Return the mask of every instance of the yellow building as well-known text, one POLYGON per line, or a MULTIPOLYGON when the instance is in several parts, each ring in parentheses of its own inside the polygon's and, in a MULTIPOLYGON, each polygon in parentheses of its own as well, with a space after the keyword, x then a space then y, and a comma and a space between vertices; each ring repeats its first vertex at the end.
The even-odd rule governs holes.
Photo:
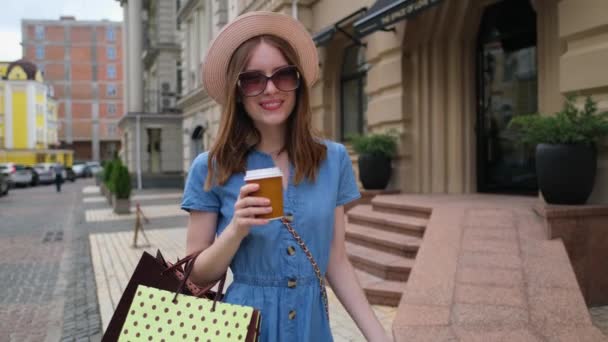
POLYGON ((11 162, 28 165, 44 162, 58 162, 71 167, 73 150, 50 149, 57 146, 57 102, 50 96, 52 92, 44 83, 43 75, 34 64, 25 60, 20 60, 10 63, 0 63, 0 162, 11 162))

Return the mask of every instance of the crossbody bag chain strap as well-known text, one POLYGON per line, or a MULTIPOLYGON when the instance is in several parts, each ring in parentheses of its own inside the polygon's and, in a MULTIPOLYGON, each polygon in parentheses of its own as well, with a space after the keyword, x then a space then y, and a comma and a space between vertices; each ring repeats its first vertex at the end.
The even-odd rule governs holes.
POLYGON ((328 300, 326 288, 324 279, 318 266, 311 253, 299 235, 295 230, 289 223, 290 222, 284 216, 281 220, 292 235, 307 257, 312 265, 314 271, 319 282, 322 298, 327 316, 329 318, 328 300))

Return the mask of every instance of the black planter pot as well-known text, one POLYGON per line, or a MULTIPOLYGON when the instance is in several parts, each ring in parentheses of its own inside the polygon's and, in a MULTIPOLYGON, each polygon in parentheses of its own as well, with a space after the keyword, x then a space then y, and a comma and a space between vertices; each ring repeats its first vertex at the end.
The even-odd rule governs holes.
POLYGON ((539 187, 546 202, 552 204, 559 204, 576 205, 585 204, 593 189, 595 178, 597 163, 597 154, 594 146, 579 144, 574 145, 564 144, 539 144, 536 149, 536 165, 539 187))
POLYGON ((359 178, 364 188, 370 190, 382 190, 386 188, 390 179, 391 173, 391 159, 384 156, 361 154, 358 159, 359 178))

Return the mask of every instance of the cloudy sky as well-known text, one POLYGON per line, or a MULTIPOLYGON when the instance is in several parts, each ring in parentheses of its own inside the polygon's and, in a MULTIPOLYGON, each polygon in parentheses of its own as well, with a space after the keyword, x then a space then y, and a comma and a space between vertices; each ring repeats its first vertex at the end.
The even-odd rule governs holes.
POLYGON ((114 21, 122 21, 122 10, 118 1, 114 0, 1 0, 0 19, 0 61, 10 61, 18 59, 22 56, 22 52, 20 44, 21 40, 21 19, 51 19, 58 20, 61 15, 70 15, 75 16, 77 20, 97 20, 106 19, 114 21))

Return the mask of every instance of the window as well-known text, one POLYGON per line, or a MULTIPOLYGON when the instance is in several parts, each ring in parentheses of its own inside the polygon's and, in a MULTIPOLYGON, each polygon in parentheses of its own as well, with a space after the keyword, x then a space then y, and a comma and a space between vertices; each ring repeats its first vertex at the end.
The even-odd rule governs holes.
POLYGON ((35 28, 35 36, 37 40, 41 40, 45 39, 45 27, 41 25, 36 25, 35 28))
POLYGON ((113 27, 107 27, 106 32, 106 40, 109 41, 114 41, 116 37, 115 36, 115 31, 113 27))
POLYGON ((36 58, 39 59, 44 59, 45 55, 44 46, 36 46, 36 58))
POLYGON ((108 104, 108 113, 111 114, 115 114, 117 109, 116 110, 116 105, 112 103, 110 104, 108 104))
POLYGON ((353 45, 346 48, 342 65, 341 80, 341 139, 344 140, 351 134, 361 134, 364 130, 365 120, 364 116, 367 109, 367 96, 364 91, 366 83, 367 65, 364 54, 364 49, 357 45, 353 45))
POLYGON ((113 60, 116 59, 116 48, 112 46, 108 46, 106 51, 107 55, 107 57, 109 60, 113 60))
POLYGON ((110 79, 115 79, 116 77, 116 69, 115 65, 111 64, 109 65, 107 65, 107 70, 106 68, 107 74, 107 78, 110 79))
POLYGON ((117 96, 117 92, 116 85, 112 84, 108 84, 106 88, 106 92, 107 96, 113 97, 117 96))
POLYGON ((116 135, 116 124, 110 123, 108 124, 107 125, 107 134, 108 136, 112 136, 116 135))

